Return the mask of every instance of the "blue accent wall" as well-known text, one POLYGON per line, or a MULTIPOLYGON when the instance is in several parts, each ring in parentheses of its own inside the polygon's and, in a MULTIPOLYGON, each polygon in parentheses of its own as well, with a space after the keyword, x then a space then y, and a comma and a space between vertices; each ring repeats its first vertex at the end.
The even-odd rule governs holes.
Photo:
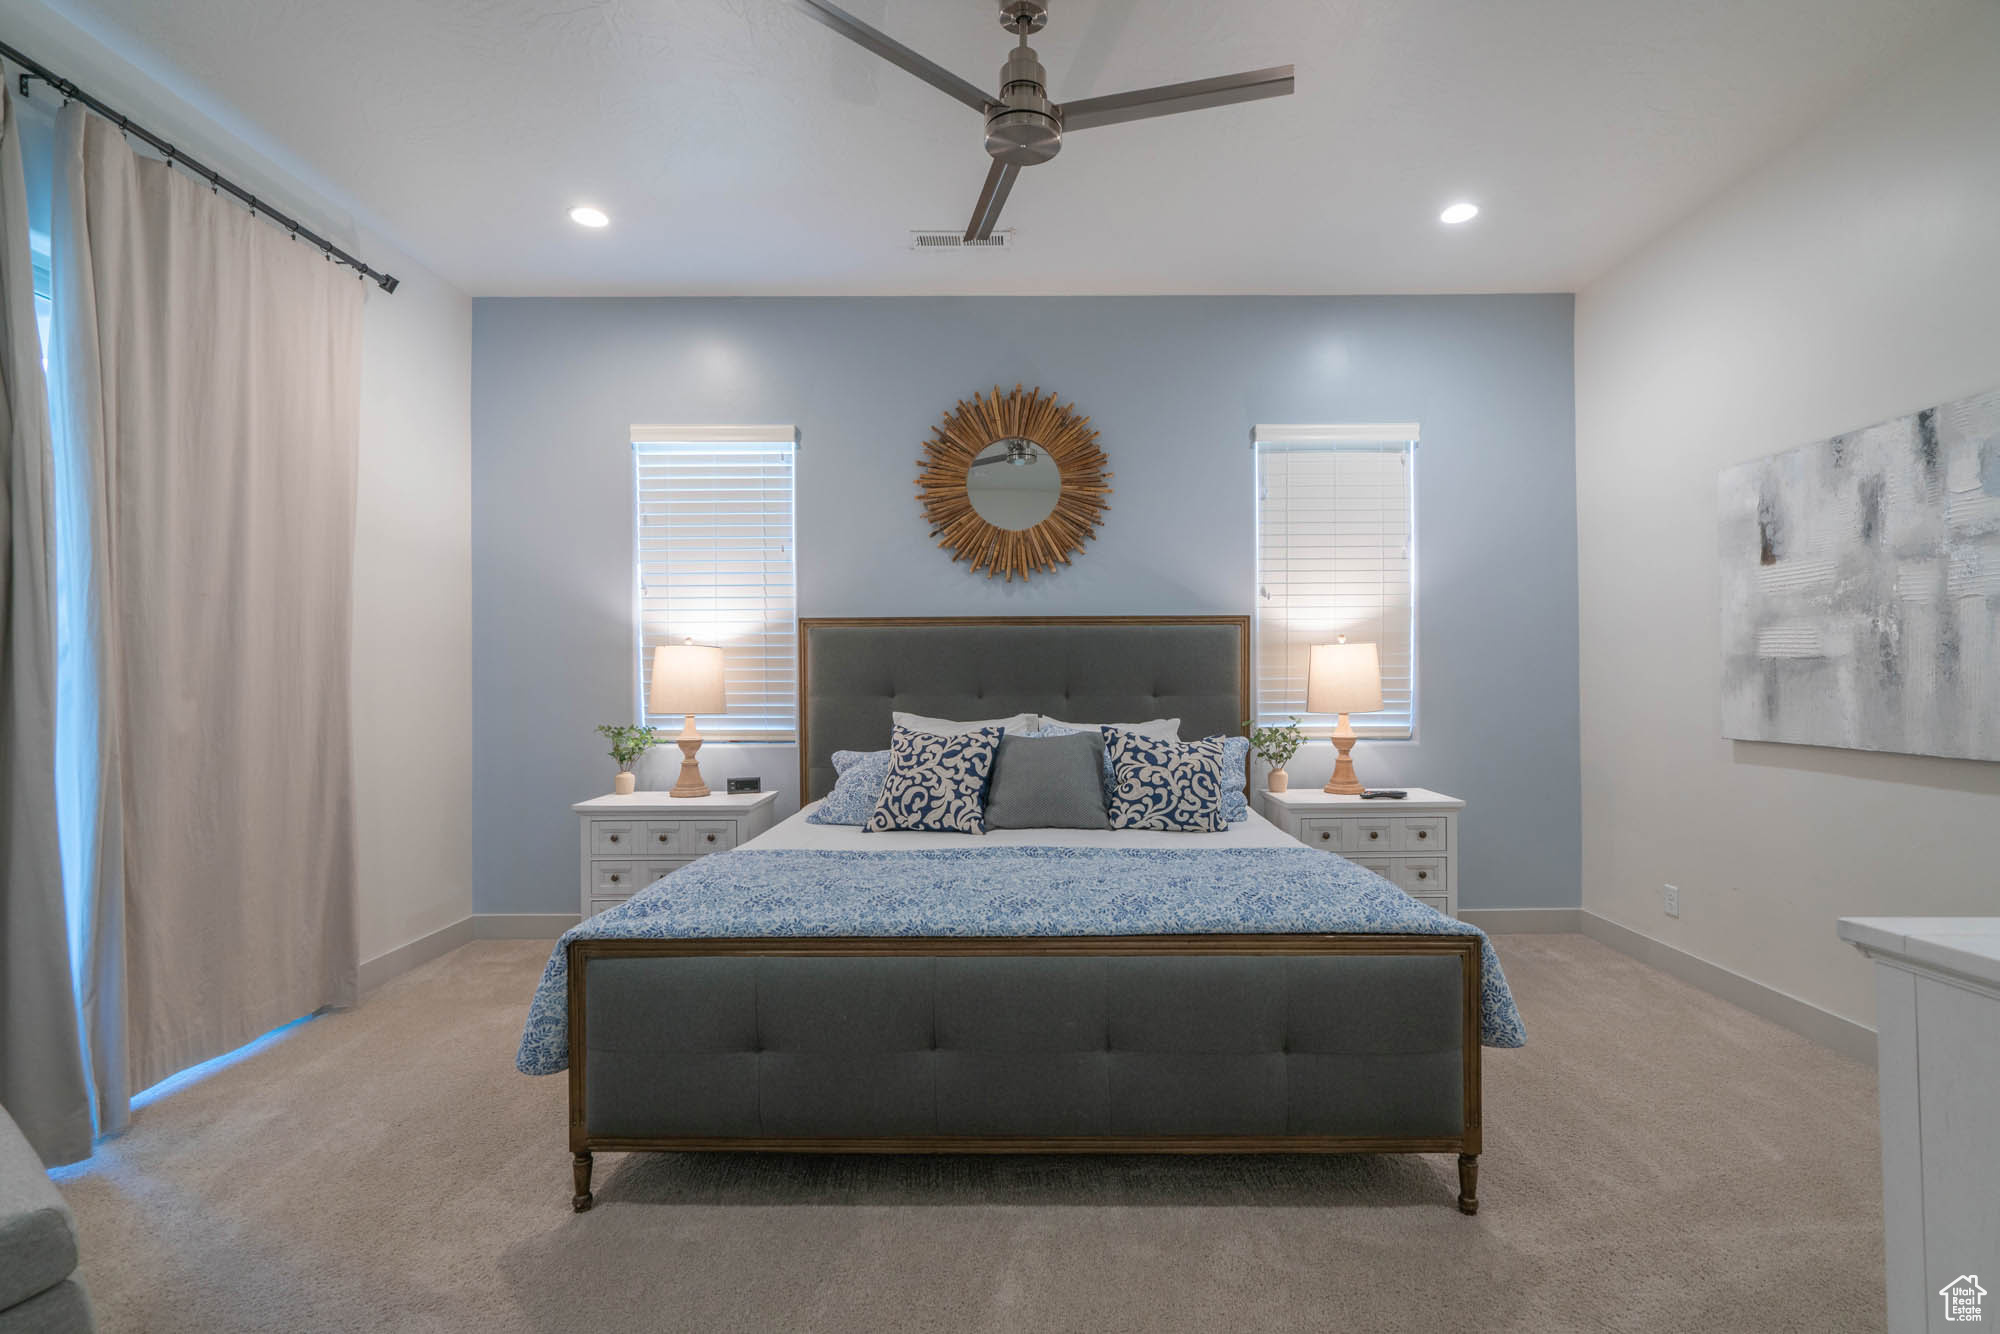
MULTIPOLYGON (((1461 908, 1575 906, 1580 902, 1577 545, 1570 295, 1440 297, 1034 297, 722 299, 481 299, 473 305, 474 868, 478 912, 576 912, 578 835, 568 804, 607 791, 613 770, 591 726, 628 717, 632 698, 631 423, 785 423, 803 432, 797 470, 800 615, 1249 613, 1255 598, 1251 427, 1258 423, 1418 421, 1418 739, 1361 743, 1355 757, 1365 782, 1433 788, 1462 797, 1461 908), (1056 392, 1093 420, 1115 476, 1105 525, 1071 568, 1021 584, 973 576, 933 545, 913 494, 921 441, 959 397, 1018 382, 1056 392)), ((702 757, 712 787, 727 773, 757 773, 795 809, 797 757, 793 747, 710 745, 702 757)), ((1291 765, 1295 783, 1324 781, 1331 750, 1316 742, 1291 765)))

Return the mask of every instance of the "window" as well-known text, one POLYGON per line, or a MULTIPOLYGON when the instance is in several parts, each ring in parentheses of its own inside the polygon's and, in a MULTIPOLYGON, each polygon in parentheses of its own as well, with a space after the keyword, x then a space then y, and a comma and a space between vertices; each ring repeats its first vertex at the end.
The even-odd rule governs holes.
POLYGON ((727 712, 698 718, 697 725, 707 740, 791 741, 796 738, 794 475, 797 435, 793 427, 696 427, 643 426, 632 428, 636 505, 636 712, 646 725, 679 727, 681 719, 647 715, 652 649, 661 643, 690 641, 723 647, 727 712))
POLYGON ((1334 717, 1306 713, 1305 687, 1310 646, 1344 635, 1352 642, 1377 642, 1382 675, 1384 709, 1351 718, 1357 735, 1403 740, 1414 736, 1414 542, 1412 461, 1418 433, 1415 423, 1379 426, 1259 426, 1253 434, 1257 477, 1256 715, 1258 723, 1280 723, 1297 714, 1309 728, 1331 729, 1334 717))

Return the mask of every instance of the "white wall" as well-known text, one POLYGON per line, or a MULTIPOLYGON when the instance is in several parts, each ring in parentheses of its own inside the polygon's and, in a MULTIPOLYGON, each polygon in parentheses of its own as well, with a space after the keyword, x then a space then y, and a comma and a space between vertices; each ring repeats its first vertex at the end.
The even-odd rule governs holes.
MULTIPOLYGON (((365 310, 354 597, 353 688, 359 875, 358 934, 363 961, 471 915, 470 491, 470 301, 368 229, 329 187, 197 87, 119 42, 109 29, 90 30, 38 0, 0 0, 0 29, 6 40, 403 281, 394 295, 371 288, 365 310)), ((54 96, 37 84, 35 98, 51 102, 54 96)))
POLYGON ((1841 113, 1579 296, 1576 329, 1584 908, 1841 1015, 1873 1024, 1868 967, 1833 935, 1841 914, 2000 914, 2000 765, 1726 741, 1721 738, 1716 475, 1727 466, 2000 384, 2000 7, 1986 6, 1952 39, 1889 70, 1841 113), (1661 886, 1680 886, 1681 918, 1662 914, 1661 886))
MULTIPOLYGON (((393 270, 403 281, 394 294, 372 291, 365 311, 354 585, 353 696, 358 849, 360 954, 364 961, 464 919, 472 914, 471 862, 470 300, 406 260, 393 270)), ((362 254, 380 268, 389 252, 378 242, 362 254)))

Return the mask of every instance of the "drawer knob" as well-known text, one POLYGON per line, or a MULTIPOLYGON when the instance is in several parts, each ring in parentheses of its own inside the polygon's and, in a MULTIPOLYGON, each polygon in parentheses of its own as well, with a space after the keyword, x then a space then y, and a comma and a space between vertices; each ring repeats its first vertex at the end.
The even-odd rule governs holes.
POLYGON ((609 877, 610 883, 618 883, 620 880, 620 876, 616 873, 612 873, 609 877))
POLYGON ((706 834, 706 841, 710 843, 714 843, 717 836, 713 833, 706 834))
POLYGON ((657 836, 657 840, 662 843, 666 843, 668 840, 668 835, 663 833, 658 835, 657 836))
POLYGON ((620 840, 620 836, 616 834, 610 834, 608 841, 614 844, 618 843, 620 840))
POLYGON ((1377 840, 1380 836, 1380 832, 1376 830, 1371 830, 1368 837, 1372 840, 1377 840))
POLYGON ((1330 841, 1330 831, 1321 831, 1319 836, 1322 841, 1330 841))
POLYGON ((1422 840, 1427 839, 1429 831, 1421 829, 1417 831, 1417 839, 1422 840))
POLYGON ((1428 879, 1428 870, 1418 870, 1418 879, 1423 880, 1428 879))

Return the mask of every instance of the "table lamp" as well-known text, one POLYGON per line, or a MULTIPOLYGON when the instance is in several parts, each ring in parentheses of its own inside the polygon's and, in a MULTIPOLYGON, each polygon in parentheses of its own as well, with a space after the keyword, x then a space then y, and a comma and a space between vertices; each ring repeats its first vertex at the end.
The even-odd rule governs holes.
POLYGON ((1307 712, 1339 715, 1331 738, 1338 754, 1334 771, 1323 791, 1330 794, 1359 795, 1367 790, 1357 779, 1350 754, 1356 738, 1348 715, 1380 711, 1383 701, 1377 644, 1370 642, 1348 644, 1343 634, 1336 643, 1311 645, 1307 686, 1307 712))
POLYGON ((696 756, 703 742, 695 725, 695 714, 719 714, 725 710, 724 657, 721 647, 690 643, 657 645, 653 655, 648 708, 649 715, 684 714, 684 728, 675 740, 684 757, 678 780, 669 795, 675 798, 706 797, 711 791, 702 778, 696 756))

